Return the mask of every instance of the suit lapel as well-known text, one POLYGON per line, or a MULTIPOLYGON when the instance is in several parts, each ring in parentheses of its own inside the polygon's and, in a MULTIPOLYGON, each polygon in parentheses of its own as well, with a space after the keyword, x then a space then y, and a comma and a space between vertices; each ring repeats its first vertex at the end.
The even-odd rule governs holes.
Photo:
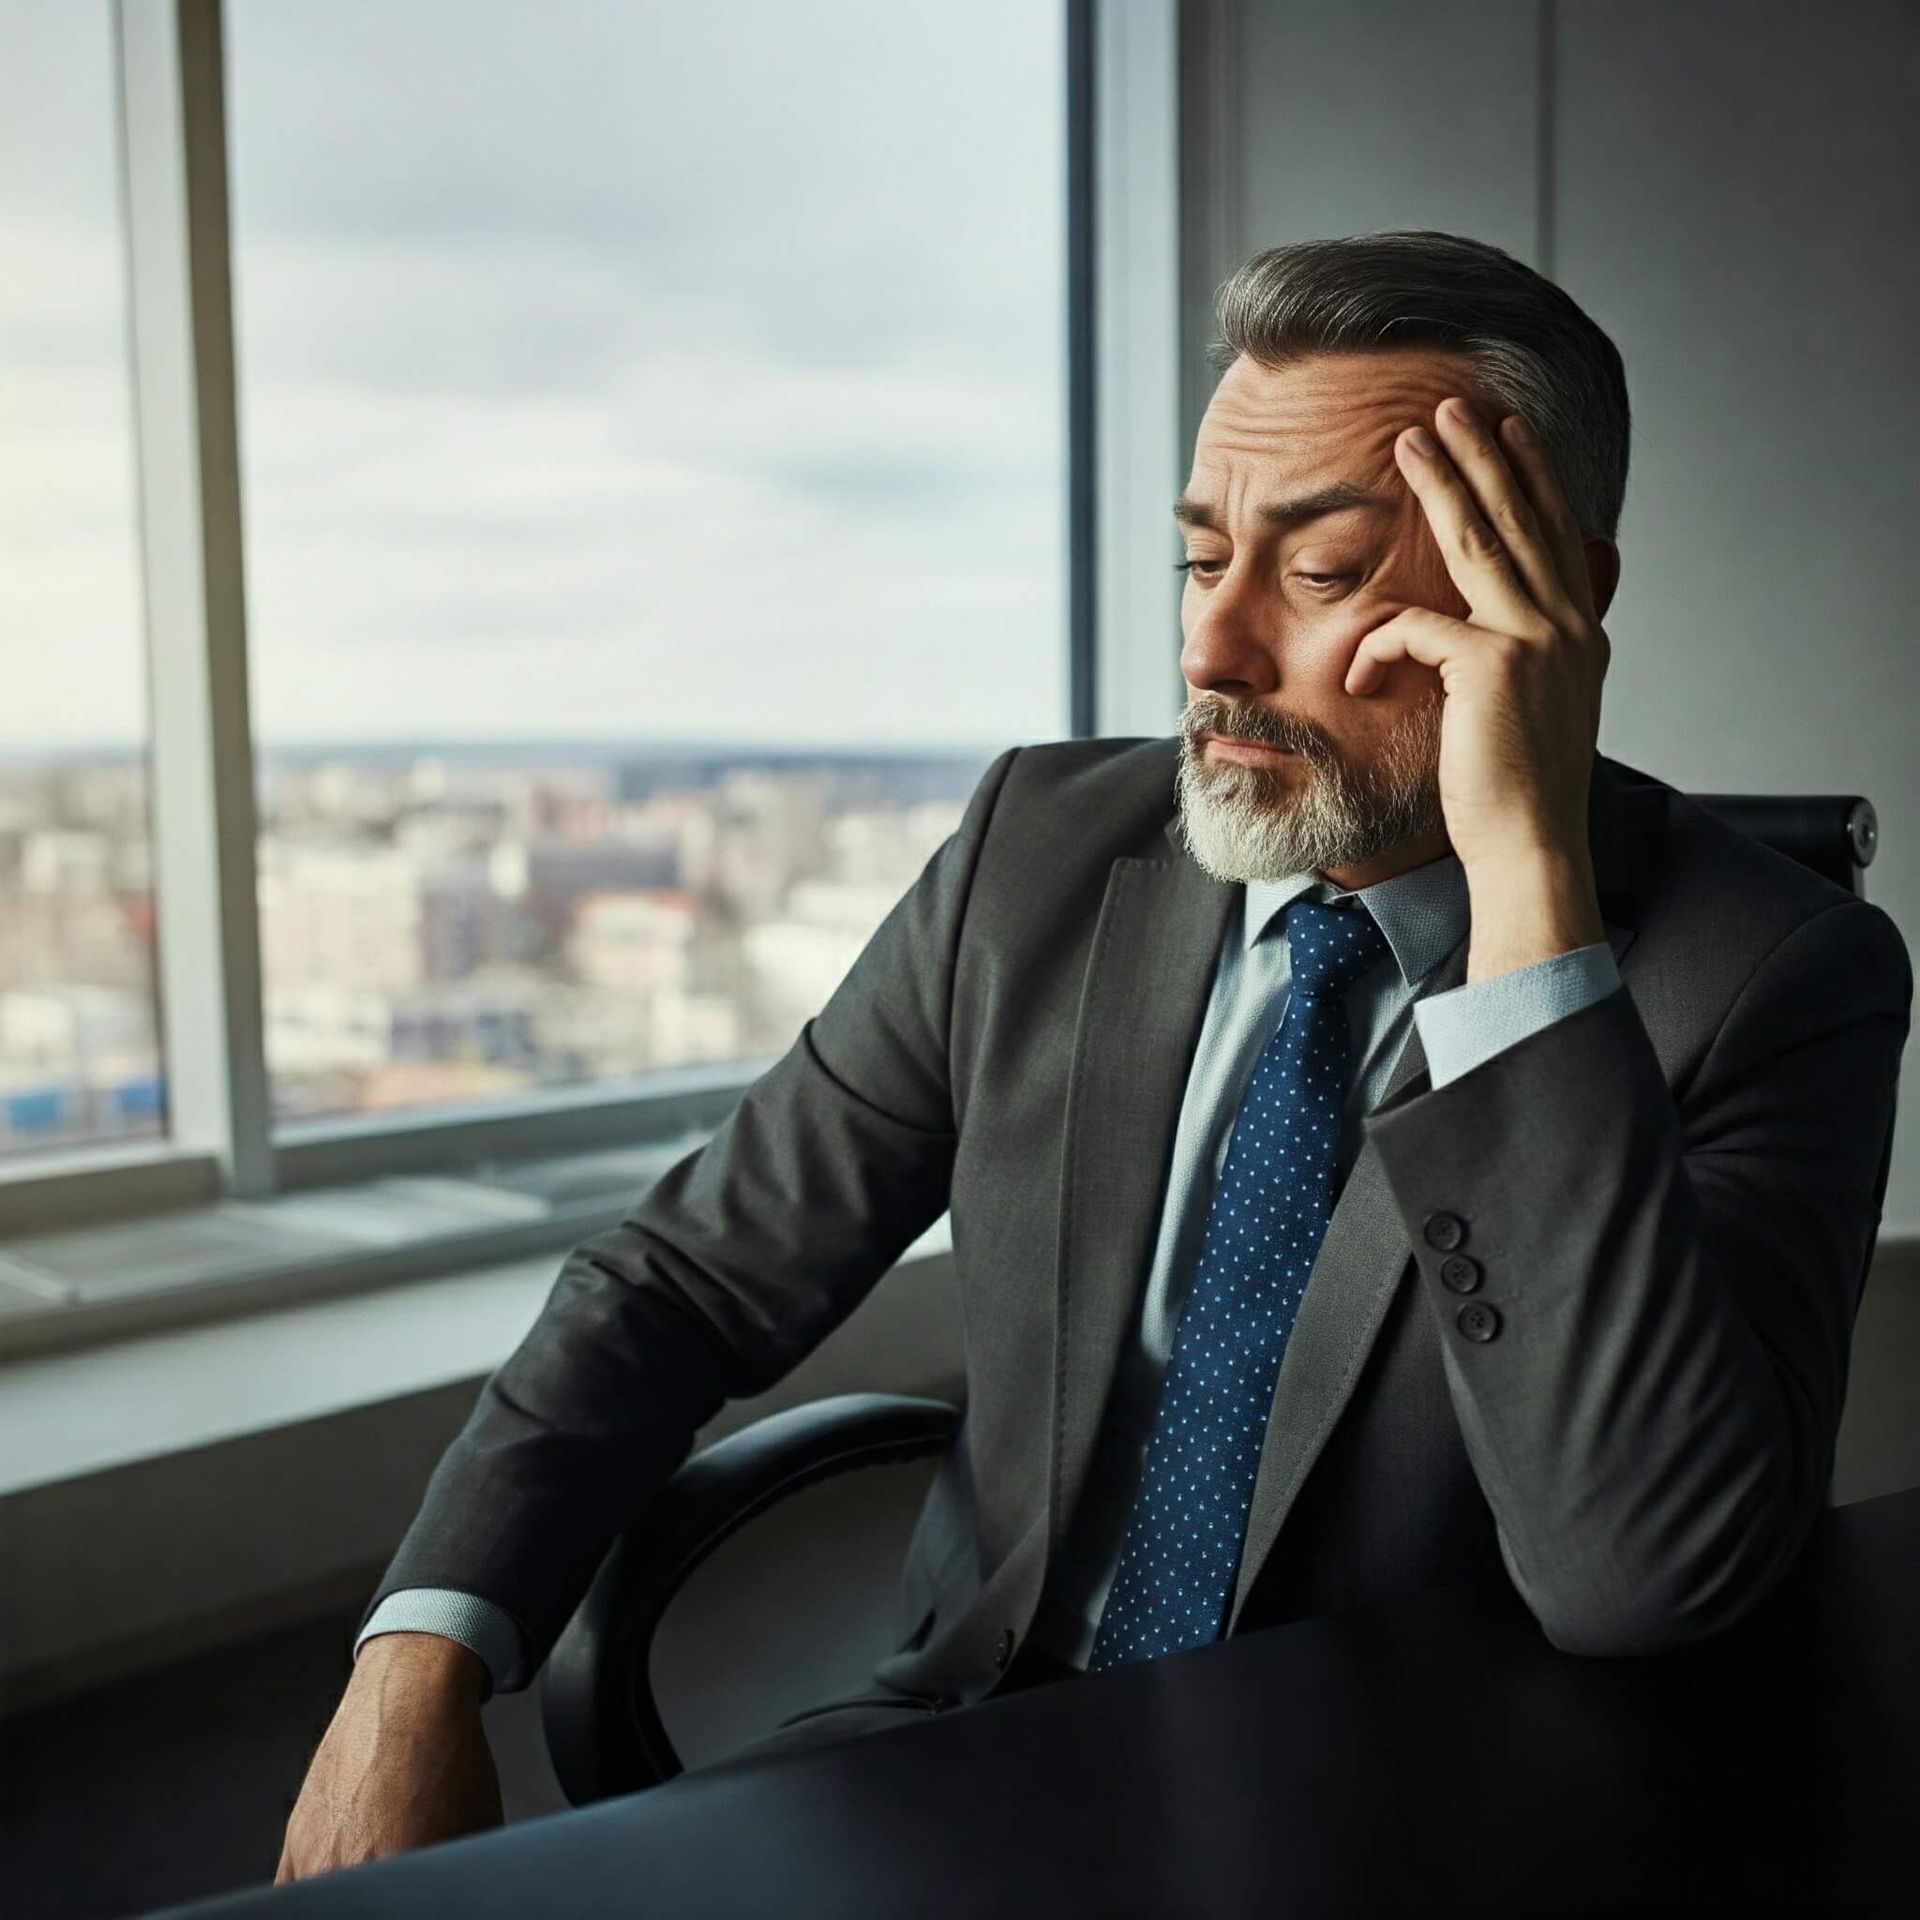
MULTIPOLYGON (((1050 1558, 1081 1498, 1100 1422, 1128 1332, 1138 1321, 1165 1196, 1174 1134, 1223 939, 1242 890, 1211 878, 1190 858, 1171 818, 1152 857, 1120 856, 1110 866, 1079 1008, 1069 1068, 1057 1252, 1056 1389, 1048 1494, 1050 1558)), ((1258 1471, 1229 1629, 1350 1394, 1413 1253, 1378 1156, 1364 1141, 1332 1215, 1283 1358, 1258 1471)), ((1590 797, 1590 836, 1603 910, 1621 898, 1632 865, 1618 807, 1619 783, 1604 759, 1596 759, 1590 797)), ((1375 1113, 1430 1090, 1424 1051, 1411 1025, 1375 1113)), ((1428 993, 1463 983, 1468 942, 1464 935, 1436 970, 1428 993)), ((1633 939, 1631 928, 1608 919, 1608 933, 1617 960, 1633 939)))
POLYGON ((1177 1117, 1208 1002, 1222 939, 1241 889, 1209 877, 1181 848, 1179 859, 1122 857, 1111 863, 1075 1029, 1068 1083, 1057 1262, 1057 1397, 1050 1486, 1050 1543, 1057 1543, 1079 1500, 1100 1420, 1128 1330, 1138 1321, 1165 1192, 1177 1117))

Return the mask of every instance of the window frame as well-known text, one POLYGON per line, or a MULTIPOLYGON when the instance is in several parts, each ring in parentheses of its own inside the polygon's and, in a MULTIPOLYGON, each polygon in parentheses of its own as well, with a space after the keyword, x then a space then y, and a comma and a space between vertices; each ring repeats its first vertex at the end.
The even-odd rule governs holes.
MULTIPOLYGON (((160 1142, 85 1144, 0 1165, 5 1238, 229 1199, 248 1200, 382 1175, 450 1169, 489 1155, 537 1155, 659 1138, 719 1121, 776 1056, 391 1115, 273 1123, 263 1020, 227 157, 223 0, 115 0, 122 205, 129 296, 149 705, 157 992, 168 1130, 160 1142)), ((1160 552, 1169 542, 1167 503, 1179 487, 1177 0, 1060 0, 1065 112, 1064 378, 1065 696, 1071 736, 1168 733, 1179 713, 1176 576, 1160 552)))

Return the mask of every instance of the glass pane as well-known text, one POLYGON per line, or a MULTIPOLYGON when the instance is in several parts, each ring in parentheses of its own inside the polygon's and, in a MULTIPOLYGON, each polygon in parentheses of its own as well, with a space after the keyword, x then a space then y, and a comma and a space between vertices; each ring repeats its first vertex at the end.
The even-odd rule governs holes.
POLYGON ((1043 0, 732 0, 695 6, 377 0, 375 4, 230 9, 231 118, 268 1051, 279 1117, 414 1107, 781 1051, 950 829, 985 762, 1006 743, 1063 734, 1061 19, 1043 0))
POLYGON ((9 0, 0 14, 0 431, 0 1039, 0 1154, 161 1133, 165 1124, 157 1029, 147 781, 147 717, 111 17, 107 5, 63 0, 9 0))

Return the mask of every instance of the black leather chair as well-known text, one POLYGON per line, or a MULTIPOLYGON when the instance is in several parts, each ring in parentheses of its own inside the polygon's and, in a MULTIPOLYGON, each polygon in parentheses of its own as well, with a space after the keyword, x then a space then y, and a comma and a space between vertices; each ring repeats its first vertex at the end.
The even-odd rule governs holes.
MULTIPOLYGON (((887 1393, 860 1393, 823 1399, 764 1417, 689 1457, 616 1542, 543 1669, 541 1709, 552 1763, 567 1798, 576 1805, 653 1786, 683 1771, 654 1699, 648 1662, 655 1630, 673 1597, 698 1566, 736 1531, 768 1507, 828 1477, 863 1467, 909 1461, 946 1450, 959 1426, 961 1410, 942 1401, 887 1393)), ((1689 797, 1721 820, 1858 894, 1878 843, 1875 810, 1863 797, 1695 794, 1689 797)))

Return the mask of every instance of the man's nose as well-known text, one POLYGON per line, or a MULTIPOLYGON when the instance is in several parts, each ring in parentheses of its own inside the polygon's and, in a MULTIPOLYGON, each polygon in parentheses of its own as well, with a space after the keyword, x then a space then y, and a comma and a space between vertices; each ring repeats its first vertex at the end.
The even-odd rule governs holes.
POLYGON ((1197 607, 1186 623, 1180 663, 1183 679, 1194 689, 1228 692, 1240 697, 1270 693, 1280 686, 1279 651, 1281 614, 1248 576, 1235 582, 1224 577, 1213 589, 1196 591, 1197 607))

